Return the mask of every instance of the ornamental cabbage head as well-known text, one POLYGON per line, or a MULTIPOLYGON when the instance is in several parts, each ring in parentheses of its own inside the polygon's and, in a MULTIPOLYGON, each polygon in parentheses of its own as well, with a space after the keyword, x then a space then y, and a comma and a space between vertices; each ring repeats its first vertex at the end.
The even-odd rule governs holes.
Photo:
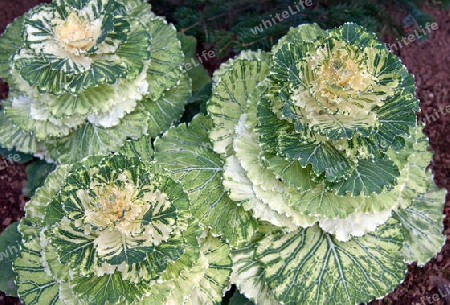
POLYGON ((72 165, 62 165, 49 175, 45 184, 26 205, 26 216, 19 222, 20 242, 20 253, 12 263, 18 295, 25 304, 214 304, 220 301, 229 284, 231 265, 228 246, 216 238, 193 217, 189 196, 181 185, 153 162, 146 162, 134 155, 135 145, 128 144, 121 152, 105 157, 92 156, 72 165))
POLYGON ((55 0, 50 4, 42 4, 32 9, 9 25, 0 38, 0 76, 8 82, 10 89, 9 97, 1 103, 3 109, 0 113, 0 145, 7 148, 15 147, 22 152, 29 152, 60 163, 70 163, 80 160, 85 156, 117 151, 127 138, 137 139, 144 135, 157 136, 182 116, 185 101, 191 94, 191 81, 182 68, 184 57, 174 26, 168 25, 164 19, 152 13, 150 5, 140 0, 55 0))
POLYGON ((246 296, 259 304, 354 304, 383 296, 403 280, 407 262, 423 264, 436 254, 444 243, 442 232, 442 213, 444 194, 433 183, 431 174, 426 171, 431 155, 427 150, 428 141, 417 124, 415 111, 419 110, 413 77, 393 54, 371 34, 358 25, 348 23, 338 28, 326 31, 315 25, 304 25, 293 29, 275 45, 270 53, 246 52, 222 66, 214 76, 213 94, 207 108, 214 124, 209 134, 214 149, 225 160, 223 184, 232 200, 260 222, 250 244, 233 250, 234 266, 232 280, 246 296))

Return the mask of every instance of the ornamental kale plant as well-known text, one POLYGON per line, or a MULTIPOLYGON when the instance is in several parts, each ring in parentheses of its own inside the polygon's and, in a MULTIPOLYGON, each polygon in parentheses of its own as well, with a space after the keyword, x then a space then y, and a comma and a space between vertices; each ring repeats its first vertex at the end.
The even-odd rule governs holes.
POLYGON ((432 154, 427 151, 428 142, 416 122, 415 111, 419 110, 413 78, 397 58, 371 34, 355 24, 348 23, 336 29, 325 31, 314 25, 304 25, 293 29, 268 53, 247 52, 223 65, 214 76, 213 96, 208 104, 208 111, 214 123, 210 136, 213 147, 225 160, 223 184, 232 200, 259 221, 256 233, 247 245, 235 248, 232 254, 234 263, 232 280, 247 297, 259 304, 353 304, 384 296, 403 280, 407 264, 415 261, 421 266, 437 253, 443 245, 442 214, 444 195, 433 183, 431 173, 425 171, 432 154))
MULTIPOLYGON (((17 293, 24 304, 212 304, 220 301, 228 287, 231 270, 231 260, 229 256, 230 247, 202 227, 191 211, 192 203, 182 186, 155 163, 136 156, 134 152, 139 150, 139 145, 128 143, 121 153, 105 157, 91 156, 76 164, 60 166, 48 176, 45 186, 37 190, 35 196, 26 205, 26 215, 18 225, 20 249, 20 255, 10 262, 14 273, 7 273, 17 286, 17 293)), ((140 153, 148 153, 151 159, 151 150, 146 146, 140 153)), ((2 234, 3 239, 14 234, 2 234)))
POLYGON ((0 113, 0 145, 6 148, 12 148, 60 163, 70 163, 81 160, 84 156, 102 154, 118 150, 128 138, 137 139, 144 135, 157 136, 182 116, 186 99, 191 95, 191 80, 183 70, 184 56, 174 26, 168 25, 164 19, 153 14, 150 5, 140 0, 56 0, 52 3, 37 6, 10 24, 0 38, 0 76, 7 81, 10 88, 9 97, 1 103, 3 109, 0 113))

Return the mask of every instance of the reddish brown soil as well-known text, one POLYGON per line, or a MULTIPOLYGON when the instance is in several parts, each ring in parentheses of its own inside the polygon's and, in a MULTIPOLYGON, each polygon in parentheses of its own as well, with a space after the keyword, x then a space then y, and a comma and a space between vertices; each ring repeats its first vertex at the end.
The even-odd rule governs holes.
MULTIPOLYGON (((450 113, 442 115, 435 115, 436 120, 431 119, 427 122, 426 116, 434 115, 434 111, 450 105, 449 93, 450 89, 450 10, 443 11, 433 8, 426 8, 433 15, 439 28, 431 32, 431 36, 429 40, 422 42, 412 42, 407 45, 403 44, 395 53, 399 56, 412 74, 416 75, 417 95, 421 101, 420 105, 423 112, 418 114, 419 120, 426 122, 425 133, 430 137, 430 147, 434 152, 434 156, 430 166, 435 176, 435 181, 438 186, 450 190, 450 113)), ((376 300, 369 303, 379 305, 383 304, 418 305, 432 304, 437 305, 450 304, 450 297, 445 295, 450 294, 450 243, 449 240, 438 255, 422 268, 418 267, 414 264, 409 266, 404 282, 382 300, 376 300)), ((0 212, 0 232, 9 224, 20 219, 23 215, 23 209, 26 198, 22 194, 22 185, 26 179, 25 166, 8 163, 5 169, 3 159, 0 155, 0 212)), ((39 3, 51 1, 27 0, 0 0, 0 33, 17 16, 39 3)), ((5 297, 0 292, 0 304, 20 304, 17 298, 5 297)), ((7 94, 7 87, 0 79, 0 99, 5 98, 7 94)), ((446 219, 444 223, 447 237, 450 233, 450 222, 446 219)), ((446 206, 450 207, 450 195, 446 196, 446 206)), ((391 44, 396 42, 386 37, 386 41, 391 44)), ((404 17, 399 13, 397 17, 400 21, 404 17)))

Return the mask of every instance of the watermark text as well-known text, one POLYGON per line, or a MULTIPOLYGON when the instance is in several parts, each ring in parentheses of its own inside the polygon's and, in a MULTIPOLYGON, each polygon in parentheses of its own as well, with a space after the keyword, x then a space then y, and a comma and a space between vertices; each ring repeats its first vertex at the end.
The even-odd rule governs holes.
POLYGON ((276 13, 274 17, 272 14, 268 20, 264 20, 258 25, 251 29, 251 32, 255 35, 264 31, 282 21, 287 19, 296 14, 307 7, 312 6, 312 0, 299 0, 301 1, 295 2, 293 6, 289 6, 286 10, 280 13, 276 13))

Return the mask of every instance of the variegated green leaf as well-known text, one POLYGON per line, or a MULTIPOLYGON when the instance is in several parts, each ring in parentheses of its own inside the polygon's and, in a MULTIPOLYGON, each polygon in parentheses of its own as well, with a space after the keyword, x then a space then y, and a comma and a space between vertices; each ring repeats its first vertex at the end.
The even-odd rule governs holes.
POLYGON ((114 274, 109 274, 98 277, 90 276, 92 277, 83 277, 75 276, 72 282, 72 289, 77 293, 77 297, 88 302, 88 304, 131 304, 140 299, 145 292, 145 291, 141 285, 137 285, 131 282, 123 280, 121 273, 116 271, 114 274))
POLYGON ((120 153, 129 157, 135 157, 140 158, 141 161, 147 163, 153 161, 153 156, 152 139, 146 136, 142 136, 139 140, 127 140, 120 150, 120 153))
POLYGON ((128 35, 126 42, 121 45, 117 51, 117 55, 127 63, 128 71, 127 78, 133 78, 140 73, 141 73, 145 62, 150 58, 150 54, 147 50, 150 43, 150 35, 146 30, 145 26, 138 21, 134 20, 131 31, 128 35))
POLYGON ((306 167, 302 167, 299 161, 290 162, 276 155, 270 155, 268 154, 264 156, 264 160, 267 160, 267 167, 270 171, 274 173, 277 179, 281 179, 287 186, 296 188, 304 190, 308 190, 315 187, 315 183, 310 179, 311 175, 311 166, 306 167))
POLYGON ((389 191, 396 184, 397 178, 400 174, 399 170, 392 160, 360 160, 351 175, 343 181, 332 185, 331 187, 337 190, 337 195, 343 196, 350 192, 354 196, 365 195, 363 196, 368 196, 374 193, 379 194, 385 191, 389 191))
POLYGON ((361 238, 355 238, 347 242, 338 242, 330 235, 325 233, 316 226, 283 235, 273 234, 262 239, 258 244, 257 257, 263 264, 265 272, 264 277, 268 285, 274 292, 275 298, 284 304, 324 304, 330 301, 337 304, 354 304, 382 296, 400 283, 403 279, 406 269, 403 257, 399 252, 404 240, 400 227, 398 222, 391 218, 387 223, 379 227, 375 232, 367 234, 361 238))
POLYGON ((35 138, 40 141, 44 141, 50 137, 58 137, 67 136, 75 128, 84 122, 84 118, 77 115, 70 117, 54 118, 42 109, 36 110, 36 108, 33 104, 37 102, 28 96, 15 96, 15 94, 9 94, 12 96, 8 100, 4 101, 4 113, 13 123, 17 127, 24 131, 34 135, 35 138), (38 111, 41 119, 36 119, 33 117, 38 111))
POLYGON ((0 142, 3 147, 10 149, 15 148, 20 151, 26 153, 35 153, 39 150, 40 144, 35 137, 28 133, 22 130, 13 123, 10 118, 5 115, 3 110, 0 110, 0 142))
POLYGON ((279 138, 279 143, 278 147, 281 153, 290 161, 298 160, 302 167, 305 167, 311 165, 315 175, 319 176, 324 173, 328 181, 334 181, 343 179, 348 172, 350 172, 352 163, 348 159, 343 152, 338 150, 331 141, 323 142, 316 142, 304 143, 295 135, 281 135, 279 138))
POLYGON ((406 241, 401 251, 407 263, 417 262, 418 265, 422 266, 438 253, 445 243, 446 238, 443 232, 443 209, 446 191, 437 189, 436 185, 431 185, 425 194, 419 196, 413 199, 412 204, 406 208, 393 211, 393 215, 402 224, 405 231, 406 241))
POLYGON ((233 268, 232 279, 231 277, 232 282, 236 284, 239 289, 245 296, 253 301, 257 304, 266 305, 276 305, 280 304, 274 297, 274 292, 267 284, 265 280, 265 273, 264 266, 256 257, 257 244, 253 243, 232 251, 233 268))
POLYGON ((168 90, 164 91, 162 95, 157 100, 145 99, 142 102, 143 108, 148 112, 148 135, 153 138, 161 134, 181 118, 185 108, 185 104, 192 93, 192 83, 185 72, 184 72, 180 79, 180 83, 168 90))
POLYGON ((39 234, 29 241, 24 243, 21 248, 21 254, 15 261, 13 267, 15 272, 18 274, 16 282, 19 298, 26 304, 43 304, 60 305, 64 304, 59 298, 59 283, 45 272, 45 268, 41 265, 41 248, 39 242, 39 234))
POLYGON ((256 225, 249 212, 245 211, 228 198, 227 194, 221 183, 223 168, 223 162, 217 154, 212 151, 207 132, 212 126, 212 121, 201 115, 194 118, 189 127, 182 125, 169 129, 162 138, 157 139, 155 143, 155 161, 174 174, 177 180, 181 183, 191 199, 191 209, 194 215, 200 220, 203 225, 210 227, 213 234, 221 234, 234 246, 244 244, 253 235, 256 225))
POLYGON ((250 61, 242 59, 237 59, 226 71, 227 65, 223 68, 221 80, 213 89, 213 95, 211 99, 208 103, 208 111, 214 122, 214 127, 210 133, 210 137, 214 145, 214 150, 219 153, 228 155, 231 154, 231 148, 235 128, 242 114, 246 112, 247 100, 250 94, 255 88, 257 84, 265 78, 268 72, 268 64, 260 60, 250 61))
POLYGON ((182 271, 176 279, 171 281, 158 283, 153 286, 149 297, 145 298, 142 304, 177 304, 192 305, 201 304, 210 305, 217 304, 221 300, 223 295, 228 288, 228 282, 231 271, 231 260, 229 256, 230 247, 218 239, 209 234, 201 239, 201 255, 196 261, 192 268, 182 271), (166 297, 162 303, 157 301, 161 297, 158 291, 163 291, 166 286, 171 287, 171 292, 165 292, 166 297))
POLYGON ((119 125, 109 128, 102 127, 87 123, 73 132, 70 136, 53 140, 47 144, 52 157, 62 163, 72 163, 81 160, 84 156, 94 155, 107 154, 113 151, 117 151, 125 142, 127 138, 131 138, 138 139, 146 133, 146 125, 142 123, 146 121, 145 113, 136 111, 125 116, 119 125))
POLYGON ((180 43, 176 36, 176 28, 172 25, 168 25, 166 21, 160 17, 154 16, 146 22, 146 25, 151 38, 149 50, 151 55, 150 61, 151 63, 148 71, 147 80, 150 85, 149 97, 154 100, 158 100, 164 91, 178 84, 181 74, 181 68, 184 62, 184 57, 180 43))
POLYGON ((399 135, 408 134, 410 127, 414 127, 416 124, 416 116, 415 111, 419 111, 417 98, 412 94, 407 94, 404 92, 399 93, 393 98, 387 102, 385 106, 377 110, 377 115, 383 128, 380 128, 376 136, 376 137, 383 146, 391 147, 397 151, 404 147, 404 139, 399 135))
POLYGON ((13 87, 14 82, 10 75, 10 68, 12 57, 23 45, 22 37, 23 33, 23 25, 24 17, 18 17, 14 22, 7 26, 5 30, 0 39, 0 77, 3 78, 7 82, 8 82, 10 87, 13 87))

